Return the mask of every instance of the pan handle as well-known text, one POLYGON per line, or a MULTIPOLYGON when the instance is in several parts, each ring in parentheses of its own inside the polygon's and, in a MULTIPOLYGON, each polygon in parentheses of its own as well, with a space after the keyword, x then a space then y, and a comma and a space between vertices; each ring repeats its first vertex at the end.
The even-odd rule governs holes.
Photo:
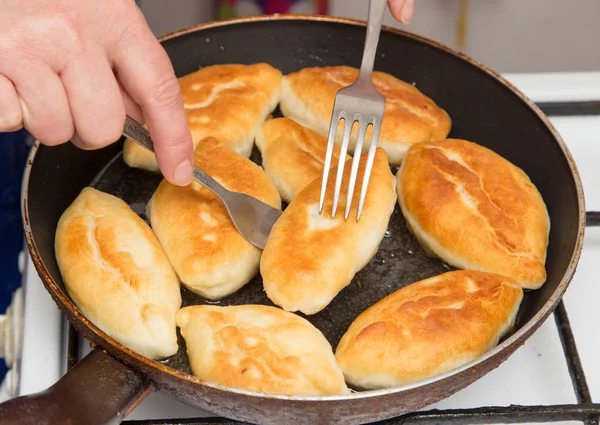
POLYGON ((83 425, 115 425, 120 423, 151 390, 151 384, 146 378, 99 349, 95 349, 77 364, 55 384, 47 390, 34 394, 15 398, 0 404, 0 425, 55 425, 60 424, 83 425))
POLYGON ((593 227, 600 226, 600 212, 596 211, 590 211, 586 212, 586 226, 589 227, 593 227))

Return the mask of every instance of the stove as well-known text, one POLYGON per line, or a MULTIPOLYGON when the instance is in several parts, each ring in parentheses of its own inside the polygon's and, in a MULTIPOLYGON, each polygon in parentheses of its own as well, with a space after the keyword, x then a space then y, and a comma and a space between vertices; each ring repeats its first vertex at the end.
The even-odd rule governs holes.
MULTIPOLYGON (((411 422, 428 423, 458 422, 463 423, 537 423, 541 422, 598 424, 600 418, 600 336, 598 300, 600 296, 600 286, 596 280, 600 270, 600 240, 600 215, 592 213, 588 215, 588 225, 581 259, 575 276, 558 308, 533 336, 506 361, 486 376, 454 395, 422 410, 384 423, 395 424, 411 422)), ((4 344, 0 333, 0 356, 4 347, 10 370, 0 389, 0 402, 12 397, 38 392, 52 385, 80 358, 89 352, 89 345, 68 324, 44 288, 27 256, 22 254, 23 286, 17 291, 5 321, 4 344)), ((582 178, 588 211, 600 211, 600 140, 595 140, 600 133, 600 72, 584 73, 506 74, 506 78, 541 107, 564 139, 574 158, 582 178)), ((211 414, 185 405, 160 392, 155 392, 146 397, 123 423, 133 425, 197 425, 213 423, 230 424, 235 422, 214 418, 211 414)))

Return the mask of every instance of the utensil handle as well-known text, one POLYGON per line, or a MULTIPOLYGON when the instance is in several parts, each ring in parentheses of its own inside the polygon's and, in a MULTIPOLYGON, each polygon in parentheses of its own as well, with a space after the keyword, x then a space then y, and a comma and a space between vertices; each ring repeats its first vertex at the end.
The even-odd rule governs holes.
POLYGON ((370 79, 374 67, 374 63, 382 24, 387 4, 387 0, 370 0, 366 40, 359 76, 359 78, 366 78, 370 79))
POLYGON ((221 198, 230 192, 221 185, 214 179, 198 167, 194 165, 193 173, 194 179, 203 185, 210 190, 216 195, 221 198))
MULTIPOLYGON (((153 145, 153 141, 148 131, 143 126, 136 122, 133 118, 126 116, 123 132, 124 135, 154 153, 153 145)), ((196 181, 197 181, 206 187, 218 196, 220 197, 228 192, 228 191, 215 180, 195 165, 193 174, 196 181)))
POLYGON ((153 141, 148 131, 140 124, 132 118, 127 115, 126 114, 126 118, 123 131, 123 135, 124 135, 150 151, 154 153, 153 141))
POLYGON ((0 404, 0 425, 54 425, 59 424, 82 425, 118 425, 150 391, 152 387, 148 380, 108 354, 96 349, 78 363, 54 385, 48 389, 39 393, 15 398, 0 404))

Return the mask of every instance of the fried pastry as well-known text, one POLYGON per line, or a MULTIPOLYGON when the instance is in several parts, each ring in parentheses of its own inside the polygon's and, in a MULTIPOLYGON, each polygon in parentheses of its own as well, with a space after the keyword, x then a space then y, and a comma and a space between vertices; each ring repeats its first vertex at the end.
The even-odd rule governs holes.
POLYGON ((57 262, 69 295, 85 316, 103 331, 127 347, 151 359, 165 358, 176 353, 178 349, 176 332, 175 315, 181 304, 180 283, 158 241, 149 226, 121 199, 87 186, 60 217, 56 231, 55 247, 57 262))
MULTIPOLYGON (((208 66, 179 78, 184 105, 195 149, 200 140, 206 137, 213 137, 222 142, 244 157, 250 157, 254 139, 259 127, 276 107, 280 100, 281 72, 266 63, 258 63, 253 65, 233 64, 221 64, 208 66)), ((127 138, 123 150, 124 160, 129 166, 154 171, 159 170, 154 154, 127 138)))
MULTIPOLYGON (((431 99, 423 94, 414 86, 386 73, 375 71, 373 75, 373 84, 386 100, 386 108, 384 113, 378 145, 386 151, 390 164, 399 165, 407 150, 412 144, 446 138, 451 129, 451 120, 448 114, 431 99)), ((346 66, 309 67, 283 76, 280 108, 284 116, 293 119, 302 125, 315 131, 324 136, 328 135, 335 96, 338 90, 354 82, 358 75, 358 69, 346 66)), ((363 152, 368 148, 372 133, 372 126, 368 127, 363 148, 363 152)), ((351 134, 349 149, 353 153, 357 132, 355 128, 351 134)), ((337 140, 341 140, 344 125, 342 120, 338 125, 337 140)))
POLYGON ((472 142, 456 139, 448 139, 443 141, 413 145, 409 151, 398 173, 398 201, 410 229, 425 249, 456 268, 476 270, 500 274, 513 278, 525 289, 537 289, 546 281, 545 263, 550 225, 550 221, 545 203, 537 189, 526 174, 522 170, 491 150, 472 142))
POLYGON ((184 308, 177 313, 177 323, 186 342, 188 356, 193 374, 201 379, 237 388, 267 393, 293 395, 332 395, 349 393, 343 376, 336 363, 331 345, 319 330, 304 318, 275 307, 261 305, 219 306, 198 305, 184 308))
MULTIPOLYGON (((234 292, 248 282, 258 271, 261 250, 248 242, 235 228, 222 201, 208 189, 195 181, 186 187, 174 186, 164 178, 148 203, 147 212, 152 227, 166 254, 182 282, 191 291, 208 299, 219 299, 234 292)), ((201 140, 195 153, 195 164, 227 189, 251 195, 275 208, 281 209, 281 200, 275 185, 258 165, 238 154, 224 144, 213 138, 206 138, 201 140)))
MULTIPOLYGON (((264 122, 256 135, 256 145, 262 156, 262 165, 277 187, 282 197, 289 204, 301 190, 318 177, 322 176, 327 148, 327 138, 307 128, 288 118, 276 118, 264 122)), ((339 155, 339 145, 333 152, 331 167, 337 166, 339 155)), ((351 158, 346 155, 346 160, 351 158)))
MULTIPOLYGON (((340 291, 349 284, 357 272, 363 268, 375 254, 385 233, 396 202, 395 179, 389 167, 385 152, 379 147, 376 152, 364 207, 360 220, 356 220, 359 191, 355 190, 348 221, 344 219, 347 189, 352 160, 348 160, 345 165, 338 211, 335 217, 331 217, 332 202, 335 179, 330 177, 323 212, 319 214, 321 178, 316 179, 301 191, 285 210, 272 229, 261 259, 260 267, 264 288, 270 300, 286 310, 314 314, 325 308, 340 291)), ((357 182, 362 182, 367 154, 360 158, 357 182)), ((337 170, 332 169, 331 173, 335 177, 337 170)))
POLYGON ((476 359, 497 345, 500 338, 513 326, 523 295, 523 290, 514 280, 503 276, 475 271, 452 271, 408 285, 386 297, 363 312, 355 319, 341 339, 336 350, 336 359, 348 384, 358 389, 378 389, 400 386, 436 376, 455 369, 476 359))

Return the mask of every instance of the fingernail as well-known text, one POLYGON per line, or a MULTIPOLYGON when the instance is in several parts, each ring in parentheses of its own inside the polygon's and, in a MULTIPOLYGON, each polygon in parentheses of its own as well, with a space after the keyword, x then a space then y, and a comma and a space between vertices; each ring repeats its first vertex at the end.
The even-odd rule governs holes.
POLYGON ((405 2, 401 10, 401 22, 405 24, 409 24, 410 23, 412 18, 414 5, 409 1, 405 2))
POLYGON ((192 182, 193 178, 193 168, 191 160, 187 159, 183 161, 176 167, 173 178, 175 184, 181 186, 186 186, 192 182))

